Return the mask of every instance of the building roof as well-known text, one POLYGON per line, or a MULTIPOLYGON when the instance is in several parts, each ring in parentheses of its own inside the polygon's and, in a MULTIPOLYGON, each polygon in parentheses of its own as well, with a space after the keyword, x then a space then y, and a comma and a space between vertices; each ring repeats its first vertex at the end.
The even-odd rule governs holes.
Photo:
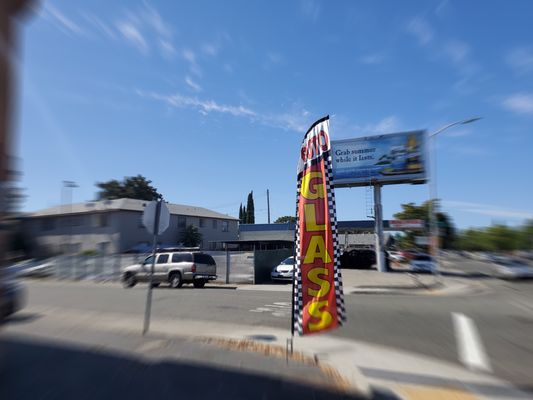
MULTIPOLYGON (((78 203, 62 205, 36 211, 25 215, 26 218, 50 216, 55 216, 71 214, 78 214, 89 213, 97 211, 131 211, 142 212, 149 201, 123 198, 114 200, 90 201, 83 203, 78 203)), ((238 221, 238 218, 223 214, 201 207, 168 203, 166 203, 171 215, 180 215, 221 219, 238 221)))

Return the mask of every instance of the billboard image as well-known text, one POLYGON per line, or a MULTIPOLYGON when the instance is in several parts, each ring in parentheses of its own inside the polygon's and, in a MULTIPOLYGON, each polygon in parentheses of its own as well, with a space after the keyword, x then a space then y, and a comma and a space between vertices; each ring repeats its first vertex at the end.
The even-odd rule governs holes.
POLYGON ((363 186, 376 183, 386 184, 403 183, 426 183, 426 131, 412 131, 407 132, 334 141, 331 142, 333 163, 333 178, 335 186, 363 186))

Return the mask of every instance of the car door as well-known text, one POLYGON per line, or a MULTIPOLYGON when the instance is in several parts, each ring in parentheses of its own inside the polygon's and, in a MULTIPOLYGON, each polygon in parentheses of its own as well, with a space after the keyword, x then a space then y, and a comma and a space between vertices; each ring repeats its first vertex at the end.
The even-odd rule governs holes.
POLYGON ((137 274, 137 280, 141 282, 146 282, 149 280, 150 274, 151 265, 152 265, 153 256, 148 256, 141 264, 141 266, 137 274))
POLYGON ((211 255, 200 253, 193 253, 194 264, 196 265, 196 275, 216 275, 216 264, 214 260, 211 255))
POLYGON ((156 282, 160 282, 165 281, 168 274, 169 258, 170 258, 169 254, 165 253, 164 254, 160 254, 158 255, 154 269, 154 279, 156 282))

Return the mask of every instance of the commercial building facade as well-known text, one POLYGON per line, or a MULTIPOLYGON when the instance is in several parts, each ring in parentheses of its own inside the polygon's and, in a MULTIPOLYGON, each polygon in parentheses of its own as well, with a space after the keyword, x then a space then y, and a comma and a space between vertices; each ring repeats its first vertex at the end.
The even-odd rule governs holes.
MULTIPOLYGON (((147 201, 128 199, 116 199, 64 205, 41 210, 24 215, 21 219, 22 229, 32 253, 40 256, 67 253, 76 254, 88 251, 95 251, 101 254, 106 254, 148 249, 152 242, 152 237, 142 224, 142 214, 147 201)), ((190 225, 196 227, 202 236, 201 249, 216 251, 222 242, 238 239, 238 219, 233 217, 200 207, 167 203, 170 213, 170 227, 158 238, 158 243, 163 246, 179 246, 181 236, 186 227, 190 225)))

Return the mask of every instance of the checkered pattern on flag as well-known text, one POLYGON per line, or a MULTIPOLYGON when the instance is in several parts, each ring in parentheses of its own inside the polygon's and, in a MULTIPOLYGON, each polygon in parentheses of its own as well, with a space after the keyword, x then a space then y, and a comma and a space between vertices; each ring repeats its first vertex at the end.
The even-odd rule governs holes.
POLYGON ((345 320, 345 314, 336 219, 335 200, 332 182, 332 162, 329 135, 329 116, 316 121, 307 132, 302 143, 298 167, 297 202, 297 219, 295 233, 295 269, 293 287, 293 306, 292 331, 302 335, 331 330, 341 325, 345 320))

